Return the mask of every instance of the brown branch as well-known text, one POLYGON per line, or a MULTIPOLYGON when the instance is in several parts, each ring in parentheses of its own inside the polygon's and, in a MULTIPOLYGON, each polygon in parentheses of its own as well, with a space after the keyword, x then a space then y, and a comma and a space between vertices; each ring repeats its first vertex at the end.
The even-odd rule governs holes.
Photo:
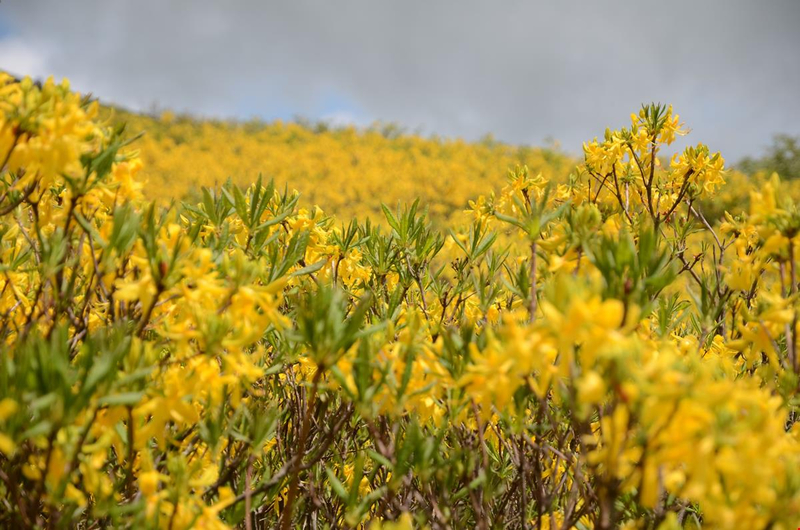
POLYGON ((316 404, 316 399, 318 387, 321 377, 323 371, 322 366, 318 366, 312 382, 309 396, 307 400, 306 412, 304 414, 296 452, 290 463, 291 475, 291 479, 285 507, 281 519, 281 530, 288 530, 291 526, 293 506, 297 493, 299 482, 299 476, 301 463, 305 453, 306 440, 310 424, 310 418, 316 404))

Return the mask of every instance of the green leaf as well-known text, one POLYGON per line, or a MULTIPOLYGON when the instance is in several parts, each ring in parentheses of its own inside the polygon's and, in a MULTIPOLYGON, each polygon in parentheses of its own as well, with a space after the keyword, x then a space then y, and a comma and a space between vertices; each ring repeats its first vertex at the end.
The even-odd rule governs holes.
POLYGON ((381 207, 386 218, 391 227, 399 234, 400 230, 399 224, 397 220, 388 207, 383 203, 381 203, 381 207))
POLYGON ((366 449, 367 454, 374 460, 379 463, 385 467, 389 470, 393 470, 394 466, 387 458, 382 455, 371 449, 366 449))
POLYGON ((138 404, 144 396, 144 392, 126 392, 124 393, 114 394, 102 397, 98 401, 98 405, 103 406, 132 406, 138 404))
POLYGON ((331 470, 330 468, 326 466, 325 471, 328 478, 330 484, 334 492, 339 497, 344 501, 348 501, 348 493, 345 487, 341 482, 331 470))
POLYGON ((328 260, 324 259, 319 261, 295 271, 290 274, 291 277, 296 277, 314 273, 318 271, 324 267, 328 260))

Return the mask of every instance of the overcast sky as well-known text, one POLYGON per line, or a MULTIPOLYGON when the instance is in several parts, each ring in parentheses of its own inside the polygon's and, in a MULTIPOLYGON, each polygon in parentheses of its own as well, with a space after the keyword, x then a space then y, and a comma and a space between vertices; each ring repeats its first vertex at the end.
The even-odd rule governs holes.
POLYGON ((170 108, 206 116, 273 119, 297 116, 366 125, 376 120, 397 122, 411 130, 475 139, 487 133, 511 143, 542 144, 548 136, 557 139, 567 151, 578 152, 583 141, 602 134, 605 127, 627 126, 629 114, 646 101, 670 102, 693 132, 688 142, 705 142, 731 160, 761 152, 775 133, 800 134, 800 1, 693 0, 689 1, 466 1, 366 0, 362 1, 148 0, 4 0, 0 4, 0 67, 21 75, 68 77, 77 90, 92 92, 103 100, 135 109, 170 108))

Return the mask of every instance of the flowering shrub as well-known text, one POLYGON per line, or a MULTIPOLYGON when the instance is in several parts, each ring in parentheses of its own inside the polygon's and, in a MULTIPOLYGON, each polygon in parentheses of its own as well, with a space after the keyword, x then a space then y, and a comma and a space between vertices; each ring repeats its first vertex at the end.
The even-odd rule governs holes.
POLYGON ((585 164, 560 184, 520 166, 500 191, 471 201, 465 227, 444 233, 434 227, 418 204, 383 209, 384 225, 354 220, 342 225, 269 182, 201 189, 198 201, 166 208, 142 198, 141 164, 121 129, 101 122, 96 105, 50 80, 41 86, 2 75, 0 79, 0 485, 0 521, 6 527, 255 528, 681 528, 795 528, 800 520, 800 429, 796 425, 800 363, 797 341, 799 211, 776 178, 752 192, 748 213, 729 214, 713 224, 700 207, 725 184, 724 160, 701 144, 666 160, 663 150, 685 131, 671 108, 651 104, 632 117, 631 126, 585 144, 585 164))

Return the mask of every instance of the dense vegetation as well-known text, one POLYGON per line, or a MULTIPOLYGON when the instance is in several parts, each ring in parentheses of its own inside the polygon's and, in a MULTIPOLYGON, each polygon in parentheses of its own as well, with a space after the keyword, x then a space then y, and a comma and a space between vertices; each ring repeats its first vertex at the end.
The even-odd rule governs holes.
POLYGON ((739 165, 742 170, 751 175, 761 172, 772 173, 778 173, 782 178, 791 180, 800 179, 800 137, 783 134, 774 136, 772 143, 761 157, 756 158, 748 157, 742 160, 739 165))
MULTIPOLYGON (((262 180, 201 189, 197 200, 169 206, 142 197, 141 162, 122 129, 98 120, 99 106, 50 81, 41 86, 1 76, 0 95, 0 525, 5 527, 98 528, 516 528, 795 528, 800 517, 800 429, 795 422, 798 406, 798 240, 800 213, 777 176, 759 179, 746 208, 708 220, 703 206, 720 202, 727 178, 723 158, 700 143, 671 158, 662 155, 684 128, 670 107, 646 105, 628 126, 584 145, 585 161, 563 181, 519 165, 495 193, 488 173, 486 190, 448 231, 434 228, 420 202, 381 208, 384 220, 337 222, 284 188, 262 180)), ((379 137, 342 131, 356 142, 380 142, 379 137)))
POLYGON ((114 124, 127 124, 129 132, 147 132, 135 145, 145 166, 141 176, 151 184, 143 191, 148 199, 197 199, 199 187, 221 185, 230 177, 235 184, 246 187, 261 173, 277 187, 302 190, 305 204, 316 205, 342 219, 371 216, 376 220, 382 216, 379 204, 410 203, 420 197, 437 224, 455 223, 469 200, 493 187, 506 168, 526 165, 534 172, 560 180, 565 179, 575 162, 557 150, 510 146, 488 138, 476 143, 406 134, 394 124, 377 124, 365 130, 348 127, 331 127, 324 123, 286 122, 234 122, 197 119, 165 112, 157 118, 110 108, 101 110, 101 116, 114 124))
MULTIPOLYGON (((300 190, 303 194, 303 203, 309 207, 315 206, 343 221, 359 218, 385 224, 380 204, 409 204, 420 198, 434 227, 445 229, 463 223, 462 212, 475 197, 500 187, 507 168, 524 167, 554 183, 565 184, 579 162, 555 146, 548 148, 517 147, 495 141, 489 136, 477 143, 406 134, 394 124, 376 124, 365 130, 304 121, 263 123, 256 120, 245 122, 199 119, 166 111, 156 115, 137 114, 113 107, 100 107, 99 119, 111 126, 126 126, 130 135, 143 135, 134 146, 143 166, 138 179, 147 183, 143 190, 145 198, 167 204, 171 200, 199 201, 201 188, 221 185, 229 179, 243 188, 251 185, 258 175, 273 181, 278 189, 300 190)), ((725 183, 717 188, 713 196, 699 197, 707 220, 721 219, 726 211, 739 214, 749 208, 749 189, 763 186, 775 171, 791 183, 782 190, 800 200, 797 140, 784 135, 778 136, 762 158, 745 158, 737 166, 741 171, 728 171, 725 183)))

